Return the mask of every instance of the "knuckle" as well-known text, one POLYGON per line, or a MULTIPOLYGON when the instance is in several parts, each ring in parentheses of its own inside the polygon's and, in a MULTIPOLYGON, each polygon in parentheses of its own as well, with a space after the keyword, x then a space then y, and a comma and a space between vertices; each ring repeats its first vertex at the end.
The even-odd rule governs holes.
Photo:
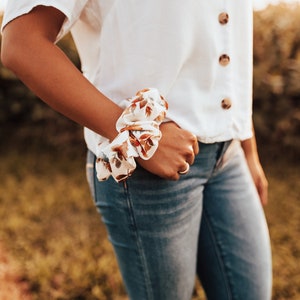
POLYGON ((192 133, 190 133, 190 141, 192 142, 196 142, 197 141, 197 137, 192 133))
POLYGON ((169 172, 167 176, 165 177, 169 180, 175 181, 179 179, 179 175, 178 173, 173 171, 174 172, 169 172))
POLYGON ((176 172, 171 169, 165 169, 164 171, 163 169, 162 176, 163 178, 169 180, 176 180, 177 178, 177 174, 178 176, 177 172, 176 172))
POLYGON ((189 152, 186 156, 186 161, 191 165, 194 161, 195 157, 194 152, 189 152))
POLYGON ((178 181, 179 179, 179 175, 177 174, 173 176, 169 179, 173 181, 178 181))
POLYGON ((194 154, 195 156, 194 150, 192 146, 189 146, 186 148, 185 155, 188 159, 194 159, 194 154))

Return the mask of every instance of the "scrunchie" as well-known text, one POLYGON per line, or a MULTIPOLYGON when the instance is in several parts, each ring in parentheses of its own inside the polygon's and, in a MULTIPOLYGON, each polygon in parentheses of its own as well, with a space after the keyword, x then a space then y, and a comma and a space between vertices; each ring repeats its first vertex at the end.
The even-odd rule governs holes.
POLYGON ((111 142, 107 139, 101 136, 97 149, 97 156, 96 165, 97 177, 100 182, 108 179, 110 175, 118 182, 122 181, 132 174, 136 167, 135 157, 140 157, 145 160, 150 159, 153 155, 158 147, 158 143, 161 137, 161 133, 159 126, 165 117, 168 106, 167 102, 159 93, 157 89, 145 89, 140 91, 133 97, 129 99, 129 106, 123 112, 116 124, 116 128, 119 133, 115 139, 111 142))

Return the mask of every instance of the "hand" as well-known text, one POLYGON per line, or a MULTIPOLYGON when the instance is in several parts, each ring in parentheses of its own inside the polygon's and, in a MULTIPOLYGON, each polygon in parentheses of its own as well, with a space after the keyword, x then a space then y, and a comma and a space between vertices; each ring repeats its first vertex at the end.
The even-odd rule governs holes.
POLYGON ((266 205, 268 201, 268 182, 266 178, 265 174, 259 160, 254 157, 246 157, 247 161, 250 171, 258 192, 262 205, 266 205))
POLYGON ((151 159, 147 160, 137 159, 137 161, 143 168, 152 173, 165 179, 174 180, 178 180, 181 175, 177 172, 182 172, 186 170, 187 164, 192 165, 194 161, 195 155, 197 155, 199 151, 198 142, 196 136, 191 133, 190 132, 180 128, 175 122, 169 122, 161 124, 160 129, 162 133, 162 137, 157 150, 151 159))
POLYGON ((254 127, 253 129, 253 135, 252 137, 241 142, 242 147, 248 164, 249 169, 258 192, 262 205, 266 205, 268 201, 268 182, 260 162, 258 153, 257 148, 256 140, 254 131, 254 127))

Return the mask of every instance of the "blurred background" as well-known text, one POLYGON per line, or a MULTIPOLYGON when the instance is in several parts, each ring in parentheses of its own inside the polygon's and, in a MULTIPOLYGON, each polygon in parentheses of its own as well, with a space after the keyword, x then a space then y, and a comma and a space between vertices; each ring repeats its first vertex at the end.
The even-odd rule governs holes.
MULTIPOLYGON (((1 251, 5 250, 12 259, 15 271, 12 277, 30 299, 61 299, 116 300, 127 299, 110 245, 107 240, 104 228, 91 200, 85 178, 85 146, 83 140, 82 128, 53 111, 39 100, 10 72, 0 64, 0 166, 0 265, 1 263, 1 251)), ((273 253, 274 279, 273 300, 300 299, 300 244, 299 240, 300 226, 300 176, 299 172, 300 130, 300 1, 289 1, 285 4, 275 0, 270 2, 258 0, 255 2, 254 25, 254 119, 261 160, 269 179, 270 189, 269 203, 265 210, 270 230, 273 253)), ((67 36, 58 44, 80 69, 80 63, 71 36, 67 36)), ((204 299, 200 284, 197 282, 193 299, 204 299)), ((0 0, 0 11, 4 8, 6 1, 0 0)), ((0 292, 0 300, 17 298, 2 297, 0 292)), ((0 267, 0 291, 2 277, 0 267)))

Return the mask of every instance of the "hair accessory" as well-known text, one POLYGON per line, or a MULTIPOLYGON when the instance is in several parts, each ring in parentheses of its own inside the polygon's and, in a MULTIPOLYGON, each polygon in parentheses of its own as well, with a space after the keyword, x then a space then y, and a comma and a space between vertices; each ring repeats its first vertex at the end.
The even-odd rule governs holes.
POLYGON ((168 106, 167 102, 159 93, 157 89, 144 89, 140 91, 133 97, 128 99, 129 105, 123 112, 116 124, 116 128, 119 133, 115 139, 111 142, 107 139, 101 136, 98 144, 96 165, 97 177, 99 181, 107 180, 111 176, 118 182, 122 181, 132 174, 136 167, 135 157, 140 157, 145 160, 151 159, 157 148, 161 135, 159 127, 165 117, 168 106))

